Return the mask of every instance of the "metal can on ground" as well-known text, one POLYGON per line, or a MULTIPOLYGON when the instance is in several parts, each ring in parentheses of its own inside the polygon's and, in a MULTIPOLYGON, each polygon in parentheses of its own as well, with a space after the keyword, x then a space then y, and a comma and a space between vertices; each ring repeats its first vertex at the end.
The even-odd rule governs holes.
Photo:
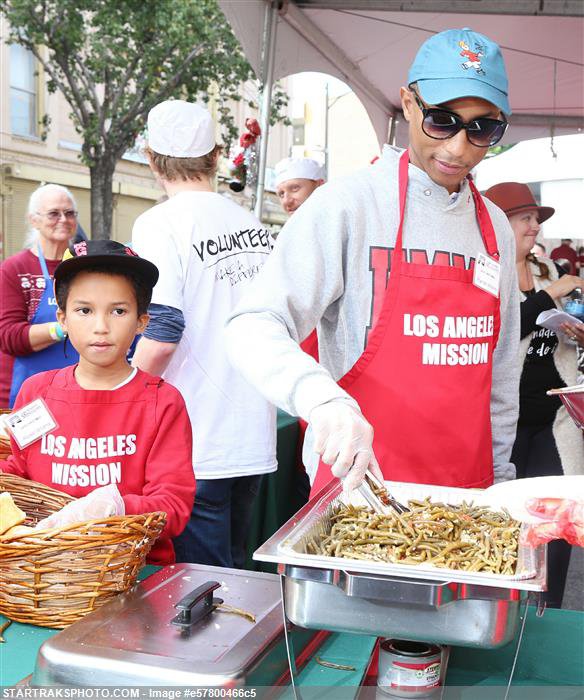
POLYGON ((377 684, 380 690, 389 695, 401 697, 415 698, 428 696, 435 692, 441 685, 441 660, 442 650, 438 645, 420 642, 391 639, 386 639, 381 641, 379 652, 378 679, 377 684))

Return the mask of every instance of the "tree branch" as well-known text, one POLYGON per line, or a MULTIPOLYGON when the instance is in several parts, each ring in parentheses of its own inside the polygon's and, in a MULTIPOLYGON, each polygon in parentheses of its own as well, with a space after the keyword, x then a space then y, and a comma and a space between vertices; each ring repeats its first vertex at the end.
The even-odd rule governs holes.
MULTIPOLYGON (((111 113, 115 114, 118 108, 119 102, 124 94, 125 90, 134 70, 138 64, 141 56, 136 55, 132 62, 129 65, 119 84, 119 89, 112 96, 111 113)), ((140 80, 145 76, 143 71, 136 79, 137 84, 143 84, 145 80, 140 80)))
POLYGON ((71 92, 74 97, 76 102, 83 117, 83 121, 81 123, 87 128, 90 126, 90 116, 86 107, 85 101, 69 68, 65 60, 61 60, 61 57, 55 54, 55 61, 62 71, 69 85, 71 92))
MULTIPOLYGON (((116 112, 119 102, 123 96, 126 87, 132 75, 133 70, 138 64, 141 57, 137 55, 134 60, 130 65, 120 84, 120 88, 114 98, 111 110, 113 114, 116 112)), ((149 76, 150 72, 147 68, 143 68, 138 75, 133 78, 136 85, 145 85, 149 76)), ((168 50, 165 55, 158 60, 159 65, 163 65, 166 60, 172 55, 178 46, 175 42, 168 50)))
MULTIPOLYGON (((184 60, 171 78, 166 82, 164 87, 155 94, 149 100, 151 104, 155 104, 165 99, 179 83, 182 78, 183 72, 193 60, 205 48, 206 44, 202 43, 193 49, 184 60)), ((144 85, 137 97, 133 102, 120 122, 122 128, 135 119, 139 114, 144 104, 144 98, 151 86, 142 84, 144 85)))
POLYGON ((97 92, 96 86, 91 76, 88 72, 83 60, 77 54, 75 57, 75 62, 80 70, 84 81, 84 85, 90 99, 90 101, 94 108, 96 113, 100 113, 101 106, 97 92))
POLYGON ((35 45, 31 43, 24 44, 31 52, 39 62, 50 77, 55 83, 60 91, 62 92, 74 113, 80 125, 83 125, 83 119, 82 114, 73 98, 72 93, 55 72, 51 64, 45 60, 35 45))

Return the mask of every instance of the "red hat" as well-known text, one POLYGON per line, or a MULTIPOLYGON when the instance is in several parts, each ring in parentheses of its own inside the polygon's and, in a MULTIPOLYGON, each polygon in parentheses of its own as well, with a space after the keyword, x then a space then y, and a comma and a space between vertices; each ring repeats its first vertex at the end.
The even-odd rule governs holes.
POLYGON ((538 214, 538 222, 542 223, 551 217, 555 212, 555 208, 538 205, 528 185, 522 183, 512 182, 504 182, 493 186, 484 192, 484 196, 493 202, 509 216, 525 211, 533 210, 537 210, 538 214))

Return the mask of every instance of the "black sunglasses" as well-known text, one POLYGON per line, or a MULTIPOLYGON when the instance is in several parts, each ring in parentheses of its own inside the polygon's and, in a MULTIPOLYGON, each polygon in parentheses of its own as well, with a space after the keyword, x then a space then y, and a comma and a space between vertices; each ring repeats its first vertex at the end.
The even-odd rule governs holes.
POLYGON ((505 120, 500 120, 487 117, 480 117, 465 123, 456 113, 440 108, 430 108, 424 103, 414 89, 410 88, 423 115, 422 130, 430 138, 442 140, 454 137, 461 129, 465 130, 469 142, 475 146, 483 148, 492 146, 499 142, 505 133, 509 123, 505 120))

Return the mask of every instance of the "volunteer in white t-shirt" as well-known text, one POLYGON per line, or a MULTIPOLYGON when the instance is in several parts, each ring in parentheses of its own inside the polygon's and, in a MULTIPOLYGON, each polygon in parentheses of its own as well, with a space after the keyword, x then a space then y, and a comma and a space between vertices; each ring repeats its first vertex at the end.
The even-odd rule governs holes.
POLYGON ((253 214, 213 191, 212 183, 221 149, 215 142, 215 126, 207 109, 177 99, 156 105, 149 114, 147 154, 151 168, 169 198, 141 215, 133 226, 132 245, 141 256, 156 263, 160 273, 150 306, 151 324, 139 342, 134 357, 134 365, 160 375, 180 390, 186 403, 193 429, 193 462, 197 483, 195 503, 188 526, 174 542, 178 561, 242 568, 245 558, 245 538, 262 475, 276 470, 276 410, 228 363, 221 331, 233 308, 262 267, 272 249, 272 237, 253 214))
POLYGON ((292 215, 318 187, 324 183, 324 169, 316 160, 305 158, 285 158, 275 165, 275 176, 276 193, 285 212, 292 215))

